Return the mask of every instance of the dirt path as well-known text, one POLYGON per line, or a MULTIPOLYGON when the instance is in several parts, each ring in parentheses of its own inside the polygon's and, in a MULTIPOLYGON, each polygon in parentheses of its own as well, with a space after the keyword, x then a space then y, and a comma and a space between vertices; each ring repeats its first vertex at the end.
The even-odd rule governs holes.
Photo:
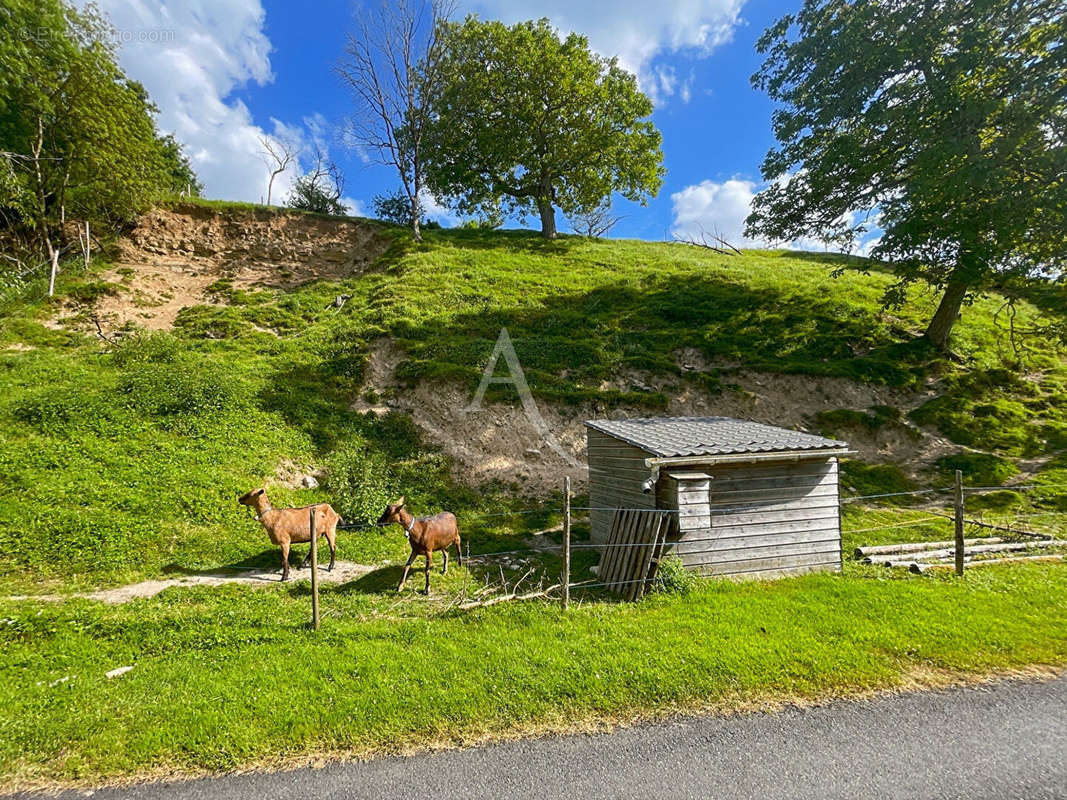
MULTIPOLYGON (((83 598, 101 601, 107 604, 122 604, 138 598, 150 598, 171 587, 216 586, 231 584, 266 585, 279 583, 280 575, 278 570, 249 570, 238 573, 230 572, 208 573, 156 580, 148 580, 133 584, 95 591, 65 595, 50 594, 44 595, 15 595, 5 598, 12 600, 61 601, 73 598, 83 598)), ((319 575, 321 583, 341 583, 356 579, 374 570, 375 566, 342 561, 337 561, 333 572, 321 567, 319 575)), ((310 569, 294 569, 291 574, 297 580, 310 578, 310 569)))

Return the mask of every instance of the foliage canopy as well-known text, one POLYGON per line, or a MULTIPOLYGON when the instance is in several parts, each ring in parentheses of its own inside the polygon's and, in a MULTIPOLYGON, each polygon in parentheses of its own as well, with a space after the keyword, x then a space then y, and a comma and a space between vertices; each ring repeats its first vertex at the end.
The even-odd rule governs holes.
POLYGON ((1007 276, 1054 274, 1067 267, 1067 21, 1060 0, 891 0, 887 1, 807 0, 799 14, 785 16, 764 34, 757 48, 768 56, 752 82, 783 105, 774 115, 774 131, 780 145, 769 152, 762 166, 763 177, 774 184, 757 197, 747 233, 781 241, 852 227, 857 212, 873 213, 884 234, 872 254, 892 262, 900 281, 886 294, 888 304, 900 303, 907 284, 922 278, 945 292, 925 335, 943 348, 968 294, 995 286, 1007 276))
POLYGON ((536 211, 540 215, 544 237, 555 237, 555 207, 567 214, 595 207, 615 192, 637 202, 657 193, 664 173, 659 133, 648 119, 653 104, 638 88, 634 77, 615 63, 590 51, 586 38, 572 33, 562 40, 546 18, 510 26, 469 16, 463 23, 444 24, 443 82, 434 105, 436 115, 425 144, 429 187, 439 196, 452 199, 461 212, 471 214, 495 210, 503 199, 508 211, 522 215, 536 211))

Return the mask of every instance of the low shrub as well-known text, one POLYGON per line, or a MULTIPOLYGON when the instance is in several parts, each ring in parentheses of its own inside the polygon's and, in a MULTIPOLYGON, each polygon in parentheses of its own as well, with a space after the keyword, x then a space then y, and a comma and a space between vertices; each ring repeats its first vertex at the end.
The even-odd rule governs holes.
POLYGON ((36 392, 15 405, 12 410, 14 418, 33 427, 42 433, 53 435, 60 434, 79 428, 100 429, 113 417, 112 409, 95 393, 76 387, 52 387, 36 392))
POLYGON ((397 492, 396 481, 389 464, 382 456, 369 450, 363 443, 350 443, 339 448, 331 454, 326 463, 326 483, 335 509, 350 523, 369 525, 377 520, 386 504, 394 499, 393 495, 397 492))
POLYGON ((115 366, 126 367, 136 364, 169 364, 175 362, 181 354, 183 348, 181 342, 169 333, 161 331, 139 332, 132 336, 127 337, 115 346, 110 353, 115 366))
POLYGON ((242 394, 234 379, 220 369, 208 364, 189 361, 162 368, 150 363, 140 363, 127 370, 119 383, 118 390, 126 405, 142 413, 156 417, 208 415, 232 409, 241 404, 242 394))
POLYGON ((119 286, 105 281, 97 280, 74 284, 67 290, 66 297, 75 304, 87 306, 91 305, 102 297, 117 295, 119 286))
POLYGON ((941 457, 935 464, 937 470, 946 476, 952 476, 957 469, 963 473, 964 483, 971 485, 1000 485, 1019 472, 1018 467, 1010 460, 993 454, 964 452, 941 457))
POLYGON ((1025 498, 1021 493, 1008 490, 1001 490, 985 493, 976 493, 967 498, 967 509, 990 510, 1002 511, 1022 505, 1025 498))
MULTIPOLYGON (((1067 449, 1067 424, 1063 423, 1049 423, 1042 427, 1041 435, 1048 449, 1053 450, 1060 450, 1067 449)), ((1065 404, 1067 404, 1067 397, 1064 397, 1065 404)))
POLYGON ((999 451, 1012 455, 1026 455, 1039 451, 1038 428, 1031 423, 1032 415, 1022 403, 1016 400, 996 399, 989 402, 980 402, 957 395, 947 394, 929 401, 910 414, 915 423, 934 426, 951 441, 965 446, 999 451))
POLYGON ((822 411, 815 415, 815 421, 820 430, 831 435, 837 431, 854 427, 862 427, 874 431, 888 424, 901 423, 903 416, 902 411, 896 407, 877 405, 872 407, 866 412, 845 408, 822 411))
POLYGON ((685 567, 682 560, 678 555, 671 554, 661 559, 650 591, 663 594, 682 595, 687 594, 695 588, 699 579, 695 573, 685 567))
MULTIPOLYGON (((879 464, 870 464, 854 459, 846 459, 841 462, 841 483, 848 494, 861 496, 882 495, 913 491, 920 487, 898 465, 889 463, 879 464)), ((911 496, 886 498, 887 502, 906 504, 914 501, 911 496)))

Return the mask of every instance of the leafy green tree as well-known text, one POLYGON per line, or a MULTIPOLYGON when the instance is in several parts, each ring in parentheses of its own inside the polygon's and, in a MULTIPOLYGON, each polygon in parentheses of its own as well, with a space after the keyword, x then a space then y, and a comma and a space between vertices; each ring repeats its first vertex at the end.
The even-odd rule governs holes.
POLYGON ((923 279, 944 292, 924 335, 943 349, 964 304, 974 295, 1011 277, 1061 273, 1067 264, 1067 16, 1059 0, 808 0, 798 14, 784 17, 763 35, 757 49, 768 56, 752 82, 783 105, 773 116, 778 146, 769 152, 761 168, 771 187, 758 195, 747 223, 747 234, 781 241, 850 227, 856 211, 874 213, 884 234, 871 255, 891 261, 899 280, 886 294, 887 305, 900 305, 909 284, 923 279))
MULTIPOLYGON (((392 193, 375 195, 373 199, 373 205, 376 216, 380 219, 405 227, 413 227, 412 215, 413 211, 413 205, 405 191, 398 190, 392 193)), ((419 227, 425 226, 425 220, 420 202, 416 199, 414 208, 419 218, 419 227)))
POLYGON ((441 63, 444 80, 434 104, 436 114, 424 144, 429 186, 437 196, 449 198, 462 213, 472 214, 505 198, 510 213, 539 213, 544 237, 556 236, 555 208, 568 214, 594 206, 614 192, 639 202, 658 192, 663 174, 660 134, 648 119, 653 104, 638 90, 635 77, 610 60, 591 53, 586 38, 572 33, 562 40, 546 18, 510 26, 470 16, 463 22, 443 25, 445 47, 441 63))
MULTIPOLYGON (((79 11, 61 0, 6 0, 0 11, 0 147, 14 168, 18 189, 6 192, 5 218, 9 226, 29 230, 55 271, 66 219, 77 218, 112 226, 128 220, 173 185, 173 146, 157 134, 153 117, 155 109, 142 85, 127 78, 117 65, 111 28, 92 3, 79 11)), ((179 171, 189 169, 178 153, 179 171)))
POLYGON ((308 174, 297 178, 288 196, 286 204, 291 208, 318 213, 339 216, 346 216, 347 208, 336 195, 334 191, 312 174, 308 174))
POLYGON ((158 137, 163 161, 163 166, 169 182, 169 190, 174 193, 195 197, 200 197, 204 186, 199 180, 180 142, 171 134, 158 137))

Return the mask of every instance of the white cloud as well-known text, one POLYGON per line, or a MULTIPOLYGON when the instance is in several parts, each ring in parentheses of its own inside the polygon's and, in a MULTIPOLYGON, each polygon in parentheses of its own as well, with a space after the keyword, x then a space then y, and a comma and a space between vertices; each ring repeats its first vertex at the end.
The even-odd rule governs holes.
POLYGON ((745 238, 743 234, 745 220, 750 213, 752 201, 758 189, 754 182, 740 179, 731 179, 721 183, 705 180, 698 184, 688 186, 671 196, 673 208, 672 234, 681 238, 699 238, 704 234, 719 236, 735 246, 758 246, 756 242, 745 238))
POLYGON ((661 55, 682 52, 695 57, 707 56, 716 47, 729 41, 740 20, 740 12, 745 0, 662 0, 654 3, 646 0, 542 0, 536 3, 513 0, 470 0, 468 9, 510 23, 547 16, 562 32, 577 32, 587 36, 593 49, 606 56, 618 56, 620 65, 638 75, 642 88, 659 104, 679 89, 675 78, 665 87, 655 61, 661 55))
POLYGON ((425 217, 430 220, 435 221, 446 227, 450 227, 456 225, 460 222, 460 218, 449 208, 440 201, 431 193, 427 190, 423 189, 419 199, 421 203, 425 217))
MULTIPOLYGON (((268 178, 258 139, 266 133, 253 122, 250 112, 240 100, 229 99, 233 91, 251 81, 263 85, 273 80, 269 57, 272 47, 264 32, 265 12, 259 0, 186 0, 176 3, 156 3, 143 0, 101 0, 101 8, 108 14, 118 33, 120 62, 128 75, 144 84, 160 111, 157 120, 161 132, 173 132, 185 148, 208 196, 257 202, 265 197, 268 178)), ((297 172, 277 177, 273 196, 283 198, 297 172)), ((275 134, 291 133, 290 127, 274 120, 275 134)))
POLYGON ((360 217, 372 217, 373 215, 366 208, 363 202, 354 198, 348 196, 344 196, 339 201, 346 207, 348 215, 360 217))
MULTIPOLYGON (((675 237, 700 240, 702 236, 717 236, 738 247, 751 247, 782 246, 798 250, 824 251, 839 249, 816 237, 804 237, 785 243, 751 239, 744 236, 745 220, 751 212, 753 199, 765 186, 746 180, 735 178, 720 183, 708 180, 689 186, 671 195, 673 210, 671 232, 675 237)), ((863 224, 866 229, 852 249, 853 254, 868 256, 881 237, 877 214, 868 219, 864 211, 842 216, 840 222, 847 222, 853 227, 863 224)))

